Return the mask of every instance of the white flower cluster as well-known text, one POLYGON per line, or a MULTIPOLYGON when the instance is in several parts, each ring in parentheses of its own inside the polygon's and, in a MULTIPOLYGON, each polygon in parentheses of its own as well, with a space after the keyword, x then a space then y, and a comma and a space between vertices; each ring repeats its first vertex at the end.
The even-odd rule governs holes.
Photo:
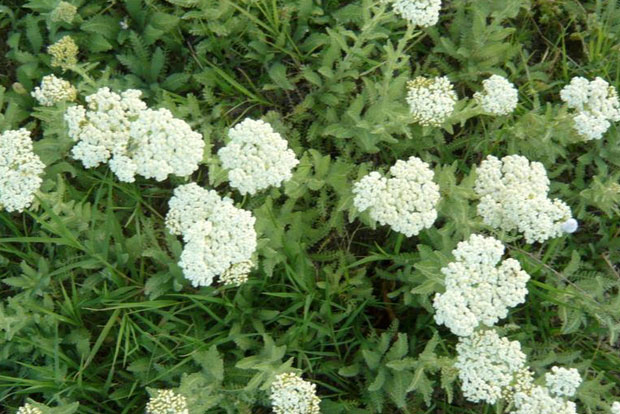
POLYGON ((407 85, 408 91, 406 99, 410 107, 410 112, 414 121, 425 126, 440 126, 452 113, 457 100, 457 96, 452 85, 447 77, 427 78, 420 76, 413 80, 409 81, 407 85))
POLYGON ((506 337, 501 337, 493 330, 476 331, 473 335, 466 337, 461 337, 457 346, 457 361, 455 366, 459 371, 459 377, 462 383, 462 390, 464 395, 469 401, 476 402, 484 401, 492 405, 501 398, 503 389, 513 383, 516 374, 525 368, 526 356, 522 353, 519 341, 509 341, 506 337))
POLYGON ((227 286, 239 286, 244 283, 248 280, 249 274, 255 265, 252 260, 247 260, 234 264, 221 274, 219 278, 222 283, 227 286))
POLYGON ((555 366, 551 368, 551 372, 545 373, 545 379, 546 385, 552 395, 553 394, 559 396, 566 396, 571 397, 575 395, 577 389, 581 383, 582 379, 578 371, 574 368, 568 369, 555 366))
POLYGON ((282 138, 280 134, 274 131, 271 125, 261 120, 254 120, 248 118, 231 128, 228 134, 230 142, 218 151, 224 169, 228 170, 228 176, 231 186, 237 189, 242 194, 253 194, 271 186, 278 186, 292 177, 292 169, 299 163, 293 151, 289 149, 287 141, 282 138))
POLYGON ((156 395, 150 398, 146 406, 146 414, 189 414, 188 404, 186 398, 182 395, 170 389, 161 389, 156 391, 156 395))
POLYGON ((383 177, 377 172, 372 172, 353 185, 353 192, 355 194, 354 205, 361 213, 368 208, 371 219, 378 221, 381 225, 389 225, 394 230, 404 234, 408 237, 418 234, 422 229, 431 227, 437 217, 437 212, 436 208, 440 197, 438 185, 433 180, 434 174, 429 165, 413 155, 407 161, 399 160, 390 169, 390 178, 383 177))
POLYGON ((298 375, 294 373, 284 373, 277 376, 271 386, 271 401, 273 410, 275 414, 317 414, 321 411, 319 407, 320 399, 316 394, 316 385, 304 380, 298 375))
POLYGON ((72 154, 75 159, 81 160, 85 168, 92 168, 106 162, 117 152, 121 153, 125 152, 126 145, 129 140, 129 128, 131 121, 137 117, 140 112, 146 109, 146 104, 140 100, 141 91, 131 89, 118 94, 111 92, 109 88, 105 87, 100 89, 96 93, 86 97, 87 108, 79 105, 68 108, 64 117, 68 125, 68 134, 77 143, 72 150, 72 154))
POLYGON ((528 367, 524 367, 516 372, 514 376, 513 382, 509 385, 503 388, 502 393, 502 398, 509 402, 514 402, 514 397, 518 392, 525 393, 530 392, 534 387, 534 375, 532 371, 528 367))
POLYGON ((193 182, 176 188, 169 203, 170 209, 166 217, 166 225, 172 234, 181 234, 185 242, 179 265, 183 270, 185 277, 191 281, 193 286, 210 286, 214 277, 219 275, 225 284, 238 284, 246 280, 251 267, 248 263, 256 249, 257 237, 254 227, 255 219, 250 212, 235 207, 231 199, 219 197, 216 192, 203 189, 193 182))
POLYGON ((483 81, 483 92, 476 92, 473 97, 482 107, 485 112, 496 115, 505 115, 509 114, 516 108, 518 101, 518 92, 514 85, 505 78, 498 75, 492 75, 490 78, 483 81))
POLYGON ((531 162, 523 156, 513 155, 504 157, 500 160, 490 154, 481 164, 477 171, 475 190, 480 198, 477 210, 482 217, 485 224, 509 232, 515 230, 523 234, 527 243, 542 242, 550 238, 557 237, 566 232, 575 231, 577 222, 572 220, 570 208, 560 199, 548 199, 549 183, 544 166, 538 162, 531 162))
POLYGON ((620 414, 620 401, 617 401, 613 403, 611 409, 611 414, 620 414))
POLYGON ((441 5, 441 0, 394 0, 393 5, 394 12, 410 22, 412 24, 416 26, 425 27, 433 26, 438 22, 441 5))
POLYGON ((24 129, 6 131, 0 135, 0 207, 9 212, 20 212, 29 207, 34 199, 35 192, 39 189, 42 182, 41 176, 45 166, 33 151, 33 146, 29 131, 24 129))
POLYGON ((54 10, 50 13, 51 21, 54 22, 60 22, 71 23, 74 19, 77 13, 77 7, 72 4, 65 1, 60 1, 54 10))
POLYGON ((538 386, 527 392, 520 392, 515 394, 514 403, 516 410, 512 411, 511 414, 576 414, 576 407, 574 402, 563 400, 563 398, 551 396, 548 389, 544 387, 538 386))
POLYGON ((598 77, 593 81, 589 81, 582 77, 574 77, 569 84, 564 87, 560 93, 561 99, 567 104, 569 108, 574 109, 576 112, 573 118, 575 131, 587 141, 595 139, 601 139, 603 135, 608 129, 612 122, 616 122, 620 121, 620 105, 616 89, 600 77, 598 77))
MULTIPOLYGON (((110 167, 119 177, 134 169, 136 173, 147 178, 153 178, 157 181, 161 181, 171 174, 182 177, 188 176, 195 171, 203 157, 204 141, 201 134, 193 131, 185 121, 175 118, 169 110, 163 108, 158 110, 148 109, 140 112, 136 120, 131 123, 129 131, 129 140, 125 154, 121 154, 110 161, 110 167)), ((124 181, 133 181, 133 177, 126 176, 124 181)))
POLYGON ((43 414, 43 411, 39 408, 29 403, 27 403, 21 407, 17 410, 16 414, 43 414))
POLYGON ((75 159, 81 160, 85 168, 92 168, 109 161, 110 168, 121 181, 134 182, 136 174, 161 181, 171 174, 186 177, 197 169, 202 157, 204 142, 201 135, 193 131, 187 123, 174 117, 167 109, 150 110, 140 98, 141 90, 126 90, 119 95, 104 87, 86 98, 87 108, 80 105, 68 108, 65 115, 70 137, 78 143, 72 148, 72 154, 75 159))
POLYGON ((37 100, 40 105, 47 106, 52 106, 57 103, 66 101, 69 102, 75 101, 77 94, 76 90, 71 83, 52 74, 43 77, 40 87, 35 87, 34 91, 30 95, 37 100))
POLYGON ((510 258, 499 263, 505 250, 501 242, 493 238, 474 234, 468 240, 460 242, 452 253, 456 260, 440 270, 445 276, 446 292, 435 296, 433 305, 436 310, 434 318, 437 324, 444 324, 457 336, 470 336, 480 324, 492 327, 498 320, 507 317, 508 309, 524 302, 527 291, 526 284, 530 277, 520 266, 519 262, 510 258))

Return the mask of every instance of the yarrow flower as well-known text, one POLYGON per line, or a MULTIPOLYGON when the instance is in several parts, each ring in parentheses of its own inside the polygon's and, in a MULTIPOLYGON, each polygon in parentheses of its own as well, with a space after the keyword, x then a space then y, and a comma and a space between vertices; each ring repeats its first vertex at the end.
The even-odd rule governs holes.
POLYGON ((45 166, 34 152, 30 132, 24 129, 6 131, 0 135, 0 207, 9 212, 22 211, 30 206, 42 182, 41 176, 45 166))
POLYGON ((413 25, 423 27, 428 27, 437 24, 441 7, 441 0, 393 0, 393 5, 392 6, 395 13, 407 20, 413 25))
POLYGON ((408 91, 406 99, 410 107, 410 111, 414 121, 424 126, 440 126, 452 113, 457 100, 457 96, 452 85, 447 77, 427 78, 420 76, 407 83, 408 91))
POLYGON ((575 395, 577 389, 581 383, 582 379, 578 371, 574 368, 568 369, 555 366, 551 368, 551 372, 545 373, 545 381, 550 393, 559 396, 564 396, 571 397, 575 395))
POLYGON ((50 16, 52 22, 60 22, 71 23, 75 17, 77 13, 77 7, 72 4, 65 1, 61 1, 52 12, 50 16))
POLYGON ((493 74, 490 78, 483 81, 483 92, 476 92, 473 97, 482 107, 485 112, 496 115, 506 115, 511 113, 516 108, 518 101, 518 92, 513 84, 503 77, 493 74))
POLYGON ((34 91, 30 95, 37 100, 40 105, 47 106, 52 106, 57 103, 66 101, 70 102, 75 101, 77 94, 75 87, 71 83, 52 74, 43 77, 40 87, 35 87, 34 91))
POLYGON ((481 323, 491 328, 498 320, 507 317, 508 309, 524 302, 527 291, 526 284, 530 276, 522 270, 518 261, 510 258, 500 262, 505 249, 501 242, 493 238, 474 234, 468 240, 458 243, 457 248, 451 252, 456 260, 440 270, 445 276, 446 292, 435 296, 433 305, 436 310, 435 321, 439 324, 444 324, 457 336, 470 336, 481 323))
POLYGON ((16 414, 43 414, 43 411, 39 408, 29 403, 27 403, 21 407, 17 410, 16 414))
POLYGON ((355 194, 354 205, 360 213, 368 209, 370 217, 383 225, 388 225, 394 230, 404 234, 408 237, 418 234, 422 229, 431 227, 437 217, 437 212, 436 208, 440 197, 438 185, 433 180, 434 174, 429 165, 413 155, 407 161, 399 160, 389 170, 391 177, 387 178, 376 172, 372 172, 353 185, 353 193, 355 194))
MULTIPOLYGON (((198 165, 203 158, 204 142, 202 135, 193 131, 185 121, 175 118, 169 110, 161 108, 157 110, 147 109, 139 112, 138 117, 130 124, 129 133, 129 139, 120 163, 120 172, 116 164, 117 157, 110 162, 110 168, 121 178, 121 172, 135 169, 135 173, 159 181, 166 179, 168 175, 187 177, 198 169, 198 165)), ((123 181, 134 181, 127 176, 123 181)))
POLYGON ((214 276, 219 276, 225 284, 239 284, 246 280, 251 267, 248 262, 256 249, 257 237, 254 227, 255 219, 250 212, 235 207, 229 198, 221 198, 212 190, 203 189, 193 182, 176 188, 169 203, 170 209, 166 217, 166 225, 172 234, 182 234, 185 244, 179 263, 185 277, 190 280, 193 286, 211 286, 214 276))
POLYGON ((320 399, 316 394, 316 385, 302 379, 298 374, 292 373, 284 373, 277 376, 271 386, 271 401, 273 410, 275 414, 316 414, 320 413, 320 399))
POLYGON ((48 54, 52 56, 51 62, 51 66, 56 67, 60 67, 65 70, 77 64, 77 57, 79 50, 73 38, 67 35, 52 45, 48 46, 47 50, 48 54))
POLYGON ((515 410, 510 414, 576 414, 576 407, 574 402, 563 400, 563 398, 551 396, 548 389, 540 386, 536 386, 529 391, 516 393, 514 399, 515 410))
POLYGON ((189 414, 188 404, 186 398, 182 395, 170 389, 161 389, 156 391, 155 396, 151 397, 146 405, 146 414, 189 414))
POLYGON ((516 374, 525 368, 526 356, 522 353, 519 341, 509 341, 506 337, 501 337, 493 330, 476 331, 472 336, 459 338, 457 346, 457 361, 454 366, 459 370, 459 377, 462 383, 463 396, 472 402, 484 401, 493 405, 498 399, 502 398, 502 390, 514 382, 516 374))
POLYGON ((239 286, 248 281, 249 274, 255 265, 252 260, 247 260, 234 264, 225 271, 225 272, 221 274, 219 278, 222 283, 226 286, 239 286))
POLYGON ((603 135, 608 129, 612 122, 616 122, 620 121, 620 105, 616 89, 600 77, 598 77, 593 81, 589 81, 582 77, 574 77, 569 84, 564 87, 560 93, 561 100, 566 103, 568 107, 576 111, 573 117, 574 127, 577 133, 587 141, 595 139, 601 139, 603 135))
POLYGON ((523 367, 514 374, 514 378, 512 383, 502 389, 502 398, 510 403, 514 402, 514 396, 518 393, 526 393, 531 391, 534 387, 534 381, 533 372, 527 367, 523 367))
POLYGON ((64 118, 68 125, 68 134, 77 143, 72 150, 73 157, 81 161, 85 168, 92 168, 106 162, 116 154, 121 155, 125 153, 127 144, 129 140, 129 129, 131 121, 137 118, 140 112, 146 109, 146 104, 140 99, 141 91, 129 89, 120 94, 112 93, 108 87, 101 88, 95 93, 86 97, 87 107, 79 105, 67 108, 64 118))
POLYGON ((613 403, 611 409, 611 414, 620 414, 620 401, 617 401, 613 403))
POLYGON ((187 123, 174 117, 167 109, 152 110, 140 99, 142 91, 129 89, 118 95, 105 86, 86 98, 87 108, 79 105, 68 108, 65 114, 69 136, 78 143, 72 148, 72 154, 75 159, 81 160, 85 168, 92 168, 104 163, 109 163, 110 168, 121 181, 134 182, 136 174, 162 181, 172 174, 184 177, 194 172, 202 158, 204 142, 200 134, 193 131, 187 123))
POLYGON ((228 170, 228 176, 231 186, 237 189, 242 194, 253 194, 271 186, 279 186, 282 182, 287 181, 292 177, 292 169, 299 163, 293 151, 289 149, 287 141, 282 138, 280 134, 274 131, 271 125, 261 120, 253 120, 248 118, 230 129, 228 135, 230 139, 229 143, 218 151, 224 169, 228 170))
POLYGON ((474 188, 480 199, 477 209, 485 224, 509 232, 515 230, 523 234, 527 243, 542 242, 550 238, 557 237, 577 226, 572 220, 570 208, 560 199, 548 199, 549 182, 544 166, 538 162, 530 162, 524 156, 513 155, 504 157, 500 160, 490 154, 481 164, 477 171, 477 176, 474 188))

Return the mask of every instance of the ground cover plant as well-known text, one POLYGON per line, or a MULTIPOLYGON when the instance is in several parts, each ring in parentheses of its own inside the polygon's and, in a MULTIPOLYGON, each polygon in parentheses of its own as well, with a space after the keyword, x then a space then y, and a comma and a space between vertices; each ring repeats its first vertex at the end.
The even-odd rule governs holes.
POLYGON ((0 279, 0 412, 25 414, 380 413, 510 413, 517 414, 620 413, 620 100, 620 4, 611 0, 0 0, 0 279))

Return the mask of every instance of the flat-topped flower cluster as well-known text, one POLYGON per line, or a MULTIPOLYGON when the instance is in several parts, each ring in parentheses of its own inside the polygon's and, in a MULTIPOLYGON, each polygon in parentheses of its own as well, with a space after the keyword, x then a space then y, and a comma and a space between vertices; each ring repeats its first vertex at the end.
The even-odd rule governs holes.
POLYGON ((288 143, 265 121, 247 118, 229 130, 228 136, 230 140, 227 145, 219 150, 218 154, 224 169, 228 170, 228 178, 232 187, 237 189, 241 194, 248 194, 252 195, 271 186, 278 186, 284 181, 288 181, 292 176, 292 170, 299 162, 296 158, 294 152, 288 148, 288 143))
POLYGON ((428 27, 437 24, 441 8, 441 0, 388 0, 392 2, 392 7, 395 13, 408 21, 413 25, 423 27, 428 27))
POLYGON ((271 386, 271 394, 270 396, 272 408, 275 414, 318 414, 320 410, 319 406, 320 400, 316 393, 316 385, 304 380, 296 373, 289 372, 277 375, 271 386))
POLYGON ((17 410, 16 414, 43 414, 43 411, 39 408, 29 403, 26 403, 21 407, 17 410))
POLYGON ((45 166, 34 152, 30 131, 23 129, 6 131, 0 135, 0 208, 10 212, 20 212, 29 207, 33 202, 35 195, 42 183, 42 176, 45 166))
POLYGON ((609 128, 612 122, 616 122, 620 121, 620 105, 616 89, 603 79, 599 77, 592 81, 589 81, 582 77, 575 77, 571 79, 570 83, 561 90, 560 95, 561 99, 566 103, 568 107, 574 110, 573 118, 575 131, 587 141, 597 139, 601 139, 603 135, 609 128))
POLYGON ((479 325, 493 326, 501 319, 506 317, 510 308, 524 302, 527 291, 526 284, 530 276, 522 270, 518 261, 510 258, 500 262, 505 249, 501 242, 491 237, 473 235, 467 240, 459 243, 453 253, 456 260, 440 270, 445 276, 446 292, 435 296, 433 305, 436 310, 434 318, 437 323, 446 325, 457 336, 470 336, 479 325))
POLYGON ((155 391, 155 395, 151 397, 146 405, 146 414, 189 414, 187 399, 181 394, 169 389, 160 389, 155 391))
POLYGON ((517 155, 505 156, 500 160, 490 154, 481 164, 477 170, 477 177, 475 183, 475 190, 480 199, 477 209, 485 224, 508 232, 515 231, 522 233, 527 243, 542 242, 550 238, 557 237, 564 233, 575 229, 565 223, 572 219, 570 208, 561 200, 548 198, 549 182, 544 166, 538 162, 530 162, 527 158, 517 155))
POLYGON ((436 207, 440 197, 438 185, 433 180, 434 174, 427 163, 412 155, 407 161, 399 160, 389 170, 391 177, 387 178, 376 172, 372 172, 353 185, 353 191, 355 195, 354 204, 358 211, 362 212, 368 209, 371 218, 383 225, 388 225, 394 230, 404 234, 408 237, 418 234, 422 229, 431 227, 437 217, 436 207))
POLYGON ((52 106, 59 102, 74 102, 77 96, 77 92, 75 88, 71 83, 52 74, 44 77, 43 78, 40 86, 35 88, 31 94, 38 102, 41 106, 52 106))
POLYGON ((458 98, 453 86, 447 77, 425 78, 427 77, 419 76, 408 82, 407 87, 408 90, 406 99, 409 106, 413 122, 419 123, 424 126, 441 126, 453 112, 456 103, 458 98))
POLYGON ((483 81, 483 91, 475 93, 473 97, 481 106, 485 112, 495 115, 507 115, 514 111, 518 103, 518 92, 514 85, 505 78, 498 75, 492 75, 490 78, 483 81))
POLYGON ((185 177, 196 171, 203 155, 204 141, 201 134, 193 131, 185 121, 175 118, 169 110, 163 108, 158 110, 149 109, 141 99, 141 91, 130 89, 118 94, 105 87, 86 97, 87 107, 79 105, 68 108, 65 114, 69 135, 76 143, 72 150, 73 157, 81 161, 85 168, 92 168, 104 163, 109 163, 110 168, 121 182, 134 182, 136 174, 159 181, 165 180, 170 174, 185 177))

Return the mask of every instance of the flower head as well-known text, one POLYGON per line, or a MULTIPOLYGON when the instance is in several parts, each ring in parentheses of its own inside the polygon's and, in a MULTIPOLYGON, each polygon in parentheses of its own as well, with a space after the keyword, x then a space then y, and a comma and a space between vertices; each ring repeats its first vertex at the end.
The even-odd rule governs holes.
POLYGON ((479 325, 493 326, 498 320, 507 316, 508 309, 524 302, 527 291, 526 284, 530 277, 521 268, 519 262, 513 259, 507 259, 499 263, 505 250, 501 242, 493 238, 474 234, 467 240, 459 243, 457 247, 452 253, 456 260, 440 270, 445 276, 446 292, 435 296, 433 305, 436 310, 435 319, 438 324, 445 324, 455 334, 461 336, 470 336, 479 325))
POLYGON ((288 143, 267 123, 261 120, 253 120, 248 118, 231 128, 228 134, 230 139, 229 143, 218 151, 224 169, 228 170, 228 176, 231 186, 235 188, 242 194, 253 194, 271 186, 278 186, 292 177, 292 170, 299 162, 296 158, 294 152, 288 148, 288 143))
POLYGON ((21 407, 17 410, 16 414, 43 414, 43 411, 39 408, 29 403, 27 403, 21 407))
POLYGON ((160 389, 156 391, 155 396, 151 397, 146 405, 146 414, 189 414, 188 404, 186 399, 184 396, 169 389, 160 389))
POLYGON ((438 22, 441 5, 441 0, 393 0, 393 6, 394 12, 410 22, 412 24, 416 26, 425 27, 433 26, 438 22))
POLYGON ((459 371, 459 377, 462 383, 462 390, 464 395, 469 401, 476 402, 484 401, 492 405, 502 397, 504 389, 514 383, 516 374, 525 368, 526 356, 522 351, 518 341, 510 341, 506 338, 500 336, 493 330, 477 331, 471 336, 459 338, 459 342, 456 347, 458 356, 455 366, 459 371))
POLYGON ((176 118, 166 109, 150 110, 141 99, 141 91, 131 89, 118 94, 104 87, 86 98, 87 108, 80 105, 68 108, 65 117, 68 127, 69 136, 77 142, 72 151, 73 158, 80 160, 86 168, 96 167, 102 163, 109 163, 110 168, 122 182, 135 182, 135 174, 162 181, 172 174, 184 177, 189 175, 198 168, 198 164, 202 159, 204 144, 201 134, 194 132, 186 122, 176 118))
POLYGON ((57 78, 54 74, 43 77, 40 87, 36 87, 31 94, 39 103, 40 105, 47 106, 52 106, 56 103, 66 101, 71 102, 76 100, 77 92, 74 86, 66 80, 59 78, 57 78))
POLYGON ((410 111, 414 121, 425 126, 439 126, 452 114, 457 97, 452 85, 447 77, 427 78, 419 76, 408 83, 407 101, 410 107, 410 111))
POLYGON ((589 81, 582 77, 574 77, 569 84, 561 90, 560 96, 567 106, 575 111, 573 118, 575 131, 586 140, 600 139, 610 126, 612 122, 620 121, 620 105, 616 89, 600 77, 598 77, 593 81, 589 81))
POLYGON ((545 374, 545 379, 546 385, 552 395, 571 397, 575 395, 577 389, 581 383, 582 379, 578 371, 574 368, 568 369, 555 366, 550 370, 552 371, 545 374))
POLYGON ((48 46, 47 52, 52 56, 51 66, 56 67, 60 67, 65 70, 77 64, 77 57, 79 50, 73 38, 67 35, 52 45, 48 46))
POLYGON ((9 212, 20 212, 29 207, 34 199, 35 192, 39 189, 42 182, 41 176, 45 166, 34 152, 30 132, 24 129, 6 131, 0 135, 0 207, 9 212))
POLYGON ((256 248, 257 236, 254 227, 255 219, 250 212, 235 207, 229 198, 220 198, 213 190, 209 191, 191 183, 177 188, 169 203, 170 209, 166 217, 166 225, 172 234, 182 234, 185 244, 179 264, 183 271, 185 277, 191 281, 193 286, 211 286, 214 276, 219 276, 225 284, 237 285, 245 281, 252 266, 251 258, 256 248))
POLYGON ((551 396, 548 389, 544 387, 538 386, 526 392, 519 392, 515 394, 514 399, 515 410, 510 414, 576 414, 576 407, 574 403, 558 397, 551 396))
POLYGON ((485 112, 496 115, 505 115, 509 114, 516 108, 518 101, 518 92, 513 84, 503 77, 493 74, 490 78, 483 81, 484 92, 475 92, 474 98, 482 107, 485 112))
MULTIPOLYGON (((122 155, 132 161, 131 169, 135 169, 135 174, 161 181, 172 175, 187 177, 198 169, 198 164, 203 159, 204 141, 202 135, 193 131, 185 121, 174 117, 169 110, 163 108, 156 110, 148 109, 140 111, 136 119, 129 126, 129 140, 122 155)), ((113 159, 109 166, 120 177, 113 159)), ((121 172, 126 165, 121 162, 121 172)))
POLYGON ((86 97, 87 108, 80 105, 69 107, 64 116, 68 126, 68 135, 77 143, 72 150, 72 156, 76 159, 81 161, 86 169, 96 167, 102 163, 106 163, 114 156, 123 155, 129 141, 129 128, 132 121, 137 118, 138 114, 146 108, 146 104, 140 99, 142 91, 129 89, 119 94, 110 91, 108 87, 103 87, 93 94, 86 97))
POLYGON ((487 225, 509 232, 515 230, 523 234, 527 243, 542 242, 550 238, 557 237, 570 229, 570 224, 564 225, 571 217, 570 208, 560 199, 548 199, 549 182, 544 166, 538 162, 530 162, 524 157, 516 155, 505 156, 500 160, 493 156, 488 156, 481 164, 477 171, 477 176, 474 188, 480 199, 477 210, 487 225))
POLYGON ((354 185, 353 191, 355 195, 354 204, 358 211, 362 212, 368 209, 371 218, 383 225, 389 225, 393 230, 403 233, 408 237, 418 234, 422 229, 431 227, 437 217, 437 206, 440 195, 438 185, 433 182, 434 173, 425 162, 416 157, 412 156, 407 161, 399 160, 390 169, 390 178, 383 177, 377 172, 371 172, 354 185))
POLYGON ((613 403, 610 410, 611 412, 611 414, 620 414, 620 401, 617 401, 613 403))
POLYGON ((229 286, 239 286, 247 281, 250 273, 252 269, 255 265, 252 260, 246 260, 241 262, 234 264, 225 271, 220 276, 220 280, 224 285, 229 286))
POLYGON ((275 414, 318 414, 320 410, 319 406, 320 400, 316 393, 316 385, 304 380, 298 375, 294 373, 284 373, 277 376, 271 386, 271 397, 272 407, 275 414))
POLYGON ((77 13, 77 7, 72 4, 65 1, 61 1, 52 12, 50 17, 52 22, 60 22, 71 23, 75 17, 77 13))

